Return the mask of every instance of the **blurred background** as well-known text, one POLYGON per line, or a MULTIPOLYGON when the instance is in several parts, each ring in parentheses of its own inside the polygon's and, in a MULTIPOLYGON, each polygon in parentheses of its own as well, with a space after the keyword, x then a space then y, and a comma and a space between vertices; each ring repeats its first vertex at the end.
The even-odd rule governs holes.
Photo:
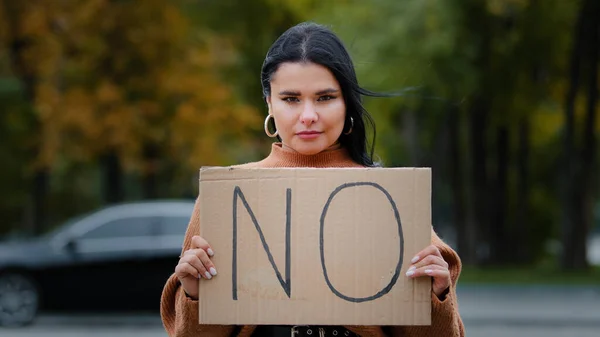
MULTIPOLYGON (((600 209, 598 173, 600 0, 373 0, 369 1, 261 0, 246 1, 166 0, 38 0, 24 1, 0 0, 0 233, 5 248, 0 256, 0 321, 17 323, 15 313, 1 312, 9 307, 46 308, 45 283, 73 280, 57 270, 94 265, 111 270, 125 261, 141 267, 138 257, 167 260, 162 276, 173 270, 197 188, 198 170, 203 165, 226 165, 258 160, 268 154, 270 141, 262 129, 266 111, 260 87, 260 68, 267 49, 284 30, 304 20, 326 24, 343 39, 353 58, 361 85, 374 91, 403 93, 397 98, 366 98, 366 107, 377 123, 376 153, 385 166, 425 166, 433 168, 433 221, 437 232, 458 251, 465 265, 460 282, 461 310, 470 336, 585 336, 600 327, 600 209), (125 218, 154 218, 154 227, 128 233, 97 229, 125 218), (107 242, 139 240, 137 248, 116 253, 107 242), (22 256, 57 255, 44 265, 22 256), (56 272, 58 276, 49 281, 40 276, 56 272), (169 222, 176 231, 161 230, 169 222), (152 248, 161 245, 160 257, 152 248)), ((91 316, 69 319, 72 315, 36 313, 38 323, 16 330, 0 330, 0 335, 36 336, 37 331, 65 336, 81 327, 111 320, 91 316)), ((156 319, 159 298, 154 287, 150 314, 120 316, 125 330, 151 327, 147 334, 164 335, 156 319)), ((34 314, 22 311, 22 322, 34 314)))

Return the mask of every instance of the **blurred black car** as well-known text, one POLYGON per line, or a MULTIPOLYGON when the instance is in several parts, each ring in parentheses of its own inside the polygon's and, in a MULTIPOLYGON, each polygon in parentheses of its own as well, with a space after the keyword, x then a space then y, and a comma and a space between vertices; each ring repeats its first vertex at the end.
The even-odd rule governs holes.
POLYGON ((45 236, 26 241, 4 242, 0 244, 0 325, 7 326, 27 325, 34 320, 38 311, 89 311, 158 310, 162 288, 177 264, 184 236, 194 205, 193 201, 183 200, 131 203, 112 206, 72 220, 45 236))

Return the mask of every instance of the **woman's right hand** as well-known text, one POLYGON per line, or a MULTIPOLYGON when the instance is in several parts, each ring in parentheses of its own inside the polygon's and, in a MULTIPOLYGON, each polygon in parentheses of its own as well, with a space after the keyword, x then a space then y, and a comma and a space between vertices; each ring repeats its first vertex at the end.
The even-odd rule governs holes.
POLYGON ((210 258, 214 255, 214 253, 207 241, 199 236, 193 236, 191 246, 191 248, 186 251, 180 257, 178 264, 175 269, 175 273, 187 295, 192 298, 198 300, 199 284, 199 279, 204 278, 210 280, 213 276, 217 275, 216 269, 210 258))

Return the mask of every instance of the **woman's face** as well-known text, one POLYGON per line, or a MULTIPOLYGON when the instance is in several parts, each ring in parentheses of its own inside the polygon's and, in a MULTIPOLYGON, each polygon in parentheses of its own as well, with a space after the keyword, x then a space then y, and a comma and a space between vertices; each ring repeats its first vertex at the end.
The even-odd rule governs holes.
POLYGON ((313 63, 288 63, 281 64, 270 81, 271 95, 267 99, 269 113, 273 115, 276 127, 283 144, 302 154, 309 155, 316 154, 325 150, 336 143, 344 128, 346 109, 340 86, 334 76, 326 67, 313 63))

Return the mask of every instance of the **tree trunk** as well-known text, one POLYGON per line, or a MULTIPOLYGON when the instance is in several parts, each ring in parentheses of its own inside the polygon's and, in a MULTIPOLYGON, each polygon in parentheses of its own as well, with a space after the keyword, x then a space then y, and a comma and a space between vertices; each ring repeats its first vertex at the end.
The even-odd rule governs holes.
POLYGON ((470 157, 469 164, 469 182, 468 207, 467 211, 471 240, 476 243, 476 256, 478 264, 484 263, 489 257, 489 230, 491 220, 488 208, 488 196, 489 192, 488 179, 488 168, 487 137, 490 109, 489 94, 492 81, 490 68, 492 51, 491 46, 493 38, 491 17, 485 3, 480 1, 466 1, 464 5, 464 16, 471 19, 466 21, 465 34, 477 42, 477 51, 478 57, 473 61, 478 71, 483 76, 479 79, 478 88, 471 98, 471 103, 468 108, 470 157))
POLYGON ((580 74, 580 67, 585 26, 584 23, 588 1, 584 1, 577 18, 573 40, 574 42, 570 58, 569 85, 565 102, 565 124, 564 131, 563 176, 561 182, 562 188, 561 192, 562 200, 562 249, 561 264, 564 269, 575 269, 579 267, 581 261, 577 261, 576 250, 581 243, 578 239, 576 232, 582 221, 579 217, 577 195, 578 158, 574 135, 575 131, 575 115, 574 113, 576 96, 579 88, 580 74))
POLYGON ((480 251, 482 243, 488 242, 489 234, 490 220, 488 209, 488 190, 487 167, 486 136, 488 121, 488 106, 481 94, 475 100, 473 104, 470 108, 470 139, 469 143, 471 147, 471 192, 471 212, 469 228, 472 230, 469 239, 478 244, 476 248, 478 262, 489 257, 489 251, 480 251))
POLYGON ((507 125, 500 125, 497 130, 496 139, 497 152, 495 186, 494 191, 489 198, 489 206, 492 225, 490 229, 490 243, 491 251, 490 262, 498 265, 505 264, 513 246, 508 240, 507 217, 508 181, 509 141, 509 133, 507 125))
POLYGON ((453 201, 453 219, 456 230, 457 246, 458 251, 464 264, 473 266, 476 262, 476 239, 474 234, 476 229, 469 226, 474 224, 466 221, 465 208, 465 183, 462 176, 463 172, 461 151, 460 130, 460 112, 458 107, 452 106, 449 112, 449 141, 450 183, 452 191, 453 201))
POLYGON ((532 261, 532 252, 529 248, 529 244, 531 239, 529 219, 529 192, 530 184, 529 177, 530 133, 530 123, 529 116, 525 115, 521 120, 518 129, 517 175, 517 186, 515 228, 511 233, 511 237, 517 248, 511 259, 515 262, 519 262, 525 264, 532 261))
POLYGON ((402 134, 404 137, 404 142, 407 146, 410 159, 410 165, 414 166, 418 166, 420 162, 420 153, 418 139, 418 125, 417 121, 416 112, 412 109, 405 109, 401 112, 401 116, 402 134))
MULTIPOLYGON (((34 71, 32 65, 28 62, 26 54, 32 46, 33 41, 28 37, 19 33, 19 23, 23 16, 24 11, 23 4, 15 1, 1 1, 6 18, 9 19, 6 26, 8 28, 7 37, 9 49, 8 54, 10 61, 10 66, 13 72, 19 79, 23 85, 25 98, 30 106, 32 125, 31 133, 35 135, 34 137, 40 137, 40 133, 41 125, 35 113, 36 91, 38 80, 38 76, 34 71)), ((46 167, 38 167, 31 176, 30 195, 31 205, 24 208, 32 213, 24 216, 23 221, 29 233, 35 235, 41 234, 45 229, 47 222, 47 217, 45 205, 49 188, 50 170, 46 167)), ((42 139, 38 138, 33 142, 33 146, 29 151, 31 160, 35 162, 40 152, 40 146, 42 139)))
POLYGON ((33 225, 33 234, 36 235, 42 234, 46 228, 48 221, 47 222, 46 201, 49 190, 49 186, 50 174, 48 169, 38 169, 34 175, 32 192, 33 198, 33 215, 32 219, 33 225))
POLYGON ((102 162, 104 177, 104 198, 106 203, 110 204, 122 202, 124 199, 123 176, 120 160, 115 150, 112 150, 102 157, 102 162))
POLYGON ((145 165, 143 175, 143 191, 145 199, 154 199, 158 198, 158 189, 157 182, 158 184, 159 154, 159 150, 157 144, 146 143, 144 147, 144 159, 145 165))
POLYGON ((587 240, 588 234, 593 225, 594 215, 594 206, 596 187, 596 156, 597 150, 595 132, 598 97, 598 64, 599 60, 598 45, 600 44, 598 19, 600 16, 600 6, 596 0, 590 9, 588 22, 589 26, 586 30, 589 34, 589 42, 585 45, 589 48, 588 57, 590 68, 586 72, 589 76, 588 81, 586 111, 584 124, 583 145, 581 153, 581 182, 579 195, 581 199, 579 209, 581 222, 574 230, 574 240, 578 242, 573 253, 575 262, 575 267, 580 269, 588 267, 587 255, 587 240))

